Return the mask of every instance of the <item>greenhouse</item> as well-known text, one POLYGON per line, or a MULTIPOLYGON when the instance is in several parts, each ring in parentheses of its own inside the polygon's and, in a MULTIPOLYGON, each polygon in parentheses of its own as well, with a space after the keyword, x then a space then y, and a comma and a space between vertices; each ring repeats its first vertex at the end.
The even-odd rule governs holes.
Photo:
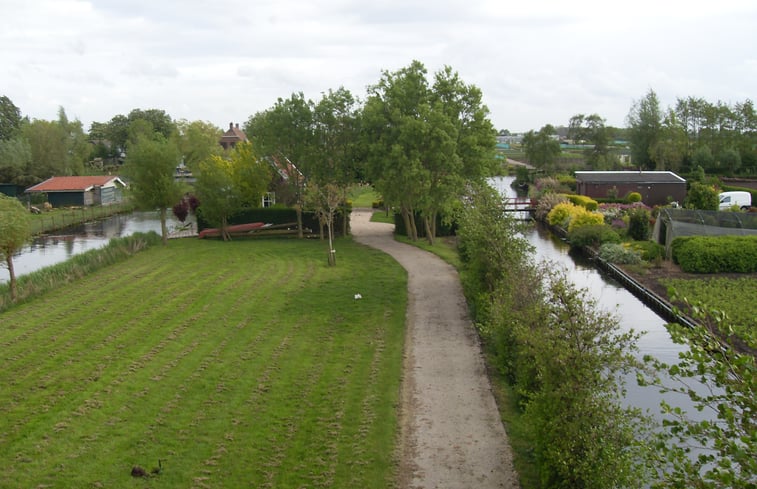
POLYGON ((665 245, 666 258, 671 259, 671 243, 676 237, 685 236, 710 236, 733 235, 757 235, 757 213, 750 213, 727 211, 714 211, 668 208, 662 208, 655 223, 653 231, 653 241, 665 245))

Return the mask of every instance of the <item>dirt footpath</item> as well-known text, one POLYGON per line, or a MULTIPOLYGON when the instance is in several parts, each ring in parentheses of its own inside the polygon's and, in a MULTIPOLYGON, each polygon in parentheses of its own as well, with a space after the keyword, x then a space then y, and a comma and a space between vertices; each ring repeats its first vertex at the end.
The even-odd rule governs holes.
POLYGON ((513 468, 511 451, 486 374, 478 338, 469 317, 456 270, 434 255, 411 246, 396 242, 392 236, 393 225, 369 222, 371 211, 367 209, 353 210, 351 221, 352 233, 357 241, 386 252, 397 260, 408 272, 408 290, 409 296, 400 417, 401 423, 401 451, 398 486, 403 489, 452 488, 518 488, 517 476, 513 468))

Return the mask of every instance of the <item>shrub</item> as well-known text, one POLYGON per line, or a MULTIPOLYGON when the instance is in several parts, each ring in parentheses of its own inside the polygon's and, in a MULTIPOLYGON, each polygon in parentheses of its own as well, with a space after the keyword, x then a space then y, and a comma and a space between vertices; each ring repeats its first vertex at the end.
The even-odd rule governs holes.
POLYGON ((557 226, 567 226, 572 215, 576 212, 577 206, 569 202, 563 202, 554 206, 551 211, 547 215, 547 221, 550 225, 557 226))
POLYGON ((684 207, 691 209, 710 210, 718 210, 719 204, 718 192, 712 186, 694 182, 691 185, 688 191, 684 207))
POLYGON ((585 208, 590 211, 596 211, 598 208, 598 202, 595 200, 587 196, 573 194, 566 197, 574 204, 585 208))
POLYGON ((604 224, 604 217, 601 213, 588 211, 582 207, 577 207, 578 211, 572 215, 567 229, 569 233, 578 228, 583 226, 600 225, 604 224))
POLYGON ((613 243, 604 243, 599 249, 599 256, 605 261, 616 264, 637 264, 641 262, 641 257, 637 252, 621 244, 613 243))
POLYGON ((680 264, 682 270, 689 273, 752 273, 757 272, 757 236, 689 236, 674 238, 672 245, 672 255, 674 262, 680 264))
POLYGON ((642 197, 640 193, 638 192, 630 192, 626 197, 626 201, 630 203, 642 202, 642 197))
POLYGON ((639 241, 644 241, 648 240, 650 233, 650 224, 649 226, 650 212, 643 208, 635 208, 629 212, 628 235, 633 239, 639 241))
POLYGON ((621 240, 619 235, 609 226, 605 224, 599 225, 587 225, 576 228, 568 234, 568 239, 572 247, 592 247, 596 248, 605 243, 619 243, 621 240))
POLYGON ((665 250, 664 246, 652 241, 635 241, 630 246, 640 254, 642 260, 650 262, 654 262, 663 259, 665 254, 665 250))
POLYGON ((564 194, 549 193, 544 195, 538 200, 535 212, 535 218, 540 221, 545 221, 549 213, 556 205, 568 202, 564 194))

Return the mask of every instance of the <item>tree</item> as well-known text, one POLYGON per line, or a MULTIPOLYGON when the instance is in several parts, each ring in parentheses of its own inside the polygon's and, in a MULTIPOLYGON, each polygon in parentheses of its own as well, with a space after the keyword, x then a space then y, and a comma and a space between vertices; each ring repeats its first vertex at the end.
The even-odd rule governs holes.
POLYGON ((195 188, 201 202, 200 211, 206 220, 220 229, 224 241, 231 240, 227 230, 229 218, 245 207, 256 207, 261 205, 262 197, 267 188, 271 178, 271 166, 254 153, 252 144, 248 142, 236 144, 227 157, 212 155, 200 163, 195 188))
POLYGON ((669 365, 651 358, 646 359, 653 367, 654 374, 639 378, 641 384, 656 385, 665 393, 672 393, 690 398, 697 412, 707 414, 696 419, 664 402, 661 407, 665 415, 664 430, 659 433, 660 442, 654 445, 662 462, 655 467, 661 480, 652 487, 663 488, 694 488, 711 489, 726 487, 739 489, 754 488, 757 483, 757 399, 757 361, 754 353, 757 349, 755 337, 736 337, 729 317, 702 304, 694 304, 691 310, 698 324, 694 328, 671 323, 668 328, 674 341, 687 347, 679 353, 679 363, 669 365), (670 380, 664 382, 658 372, 664 372, 670 380), (703 384, 702 389, 691 388, 694 383, 703 384))
POLYGON ((688 190, 684 207, 690 209, 713 210, 718 210, 719 206, 718 192, 711 186, 697 182, 693 182, 688 190))
POLYGON ((58 122, 41 120, 34 120, 29 124, 24 125, 22 131, 23 137, 28 141, 31 151, 32 166, 27 173, 33 177, 36 182, 58 175, 71 175, 72 171, 67 171, 67 145, 66 135, 62 126, 58 122))
POLYGON ((11 300, 15 300, 17 295, 16 277, 13 265, 13 254, 20 250, 23 245, 28 241, 31 235, 31 226, 29 213, 21 204, 17 199, 6 196, 0 192, 0 257, 5 263, 9 271, 10 280, 9 283, 11 300))
POLYGON ((688 141, 684 127, 678 122, 676 114, 673 110, 669 110, 661 126, 658 138, 650 149, 652 158, 655 162, 657 170, 670 170, 675 172, 679 170, 686 155, 688 141))
POLYGON ((452 206, 463 194, 467 182, 480 180, 491 173, 494 163, 495 131, 487 116, 489 111, 481 102, 481 92, 474 86, 464 84, 451 68, 446 67, 435 74, 433 87, 428 85, 426 68, 419 61, 413 61, 409 66, 393 73, 385 72, 378 84, 369 88, 369 95, 363 111, 362 124, 370 179, 387 204, 399 207, 410 239, 418 239, 418 227, 414 217, 417 211, 422 215, 428 240, 434 242, 436 215, 441 212, 449 212, 452 206))
POLYGON ((662 117, 658 99, 656 94, 651 88, 645 97, 634 103, 627 117, 627 123, 629 130, 632 162, 637 167, 648 170, 654 170, 656 166, 655 154, 653 150, 660 136, 661 122, 662 117))
POLYGON ((6 96, 0 96, 0 141, 4 141, 12 138, 16 136, 20 130, 22 119, 20 109, 6 96))
POLYGON ((173 142, 165 139, 161 134, 156 133, 151 137, 141 136, 127 148, 129 152, 125 163, 124 170, 130 181, 130 190, 137 205, 142 208, 159 211, 163 244, 167 245, 168 233, 166 221, 167 217, 167 211, 180 199, 182 192, 180 185, 174 180, 174 173, 179 161, 179 155, 178 150, 173 142))
MULTIPOLYGON (((357 109, 357 102, 349 91, 341 87, 337 91, 329 90, 313 108, 313 143, 310 157, 308 177, 315 190, 310 202, 316 205, 316 211, 324 218, 329 240, 329 264, 335 265, 333 244, 335 215, 337 209, 345 203, 349 189, 355 180, 355 155, 358 142, 357 109)), ((346 217, 343 221, 343 235, 347 232, 347 222, 346 217)))
POLYGON ((218 127, 209 122, 199 120, 190 122, 185 120, 181 120, 176 123, 177 130, 174 134, 183 161, 186 166, 192 170, 194 170, 198 167, 199 163, 212 155, 218 155, 222 153, 222 148, 219 143, 222 132, 218 127))
POLYGON ((719 158, 720 166, 726 170, 730 175, 734 175, 741 166, 742 164, 741 157, 739 153, 736 149, 732 148, 727 148, 722 151, 719 158))
POLYGON ((574 140, 577 144, 588 143, 593 144, 593 148, 585 151, 587 162, 591 168, 608 168, 612 166, 610 159, 609 145, 610 131, 605 125, 605 120, 601 118, 598 114, 592 114, 586 117, 582 114, 578 114, 570 118, 568 134, 569 138, 574 140))
POLYGON ((314 143, 313 118, 314 103, 305 99, 303 93, 294 93, 287 99, 279 98, 274 106, 250 117, 245 125, 245 131, 259 154, 265 157, 275 158, 284 163, 289 162, 297 168, 289 178, 284 179, 284 184, 280 189, 281 197, 285 203, 294 207, 297 213, 298 237, 303 238, 302 219, 302 211, 304 203, 305 181, 303 174, 309 173, 311 154, 314 143))
POLYGON ((557 158, 561 151, 559 143, 553 136, 556 134, 554 127, 548 124, 543 127, 536 133, 532 130, 525 134, 523 141, 524 148, 526 156, 530 163, 543 169, 548 170, 554 168, 557 158))
POLYGON ((59 124, 63 135, 65 148, 64 171, 64 175, 81 175, 84 171, 84 164, 88 161, 92 151, 92 148, 83 130, 82 123, 77 119, 70 121, 67 116, 63 107, 59 107, 57 124, 59 124))
POLYGON ((10 139, 0 141, 0 182, 9 183, 25 186, 36 183, 36 179, 30 179, 27 174, 32 160, 30 144, 21 135, 10 139))

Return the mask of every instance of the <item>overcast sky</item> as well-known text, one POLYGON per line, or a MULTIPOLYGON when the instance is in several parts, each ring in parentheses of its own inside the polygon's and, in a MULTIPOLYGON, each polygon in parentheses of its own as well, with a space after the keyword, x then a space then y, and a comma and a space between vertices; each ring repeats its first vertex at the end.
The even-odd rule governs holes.
POLYGON ((361 99, 384 71, 396 71, 417 58, 431 74, 449 64, 465 82, 480 87, 495 127, 515 132, 541 128, 544 124, 567 125, 572 115, 598 113, 609 125, 623 127, 630 107, 651 89, 657 93, 663 108, 674 105, 677 98, 696 97, 733 104, 757 97, 757 0, 638 0, 634 2, 607 0, 434 0, 309 0, 90 0, 0 0, 0 91, 32 119, 55 119, 61 105, 70 119, 79 118, 87 131, 92 121, 104 122, 135 109, 163 109, 174 119, 205 120, 224 128, 232 121, 242 124, 253 114, 298 91, 314 101, 325 91, 343 86, 361 99))

